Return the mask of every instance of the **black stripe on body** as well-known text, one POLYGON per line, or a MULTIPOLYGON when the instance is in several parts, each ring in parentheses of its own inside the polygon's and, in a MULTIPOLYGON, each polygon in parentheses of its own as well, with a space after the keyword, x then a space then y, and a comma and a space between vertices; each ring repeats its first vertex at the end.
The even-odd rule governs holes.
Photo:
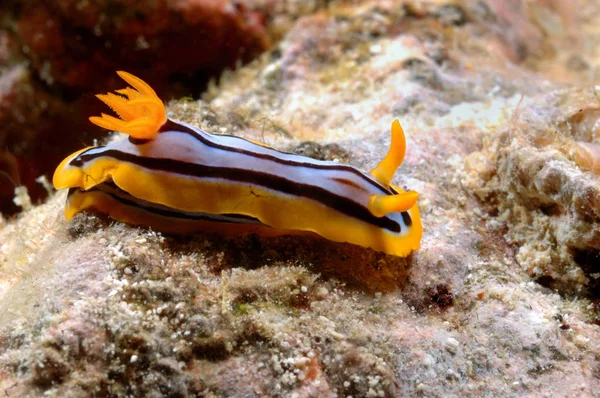
POLYGON ((228 214, 214 215, 209 213, 195 212, 182 212, 166 206, 156 204, 138 199, 127 193, 119 188, 111 182, 105 182, 94 187, 86 191, 80 190, 76 188, 70 188, 68 192, 68 197, 78 192, 84 193, 97 191, 105 194, 124 205, 128 206, 137 207, 154 214, 170 218, 182 219, 196 221, 207 221, 237 224, 242 224, 265 225, 256 218, 244 215, 234 214, 228 214), (118 190, 118 194, 109 191, 112 189, 118 190), (105 186, 111 187, 107 190, 105 186))
POLYGON ((82 153, 70 162, 70 166, 81 167, 85 163, 104 156, 111 157, 120 161, 130 163, 144 168, 198 178, 207 178, 222 179, 240 183, 248 183, 286 194, 313 200, 339 212, 367 223, 390 231, 394 233, 401 233, 401 227, 399 223, 388 217, 376 217, 365 207, 347 198, 331 193, 326 188, 291 181, 282 177, 262 172, 228 167, 217 167, 185 162, 167 158, 152 158, 142 157, 111 149, 107 149, 95 154, 82 153))
MULTIPOLYGON (((271 161, 288 166, 297 167, 305 167, 315 169, 325 169, 343 171, 349 172, 378 189, 384 194, 394 195, 398 193, 392 187, 386 188, 377 181, 369 177, 362 172, 351 166, 347 165, 318 164, 308 163, 300 161, 291 161, 267 154, 257 153, 240 148, 218 144, 204 137, 203 134, 208 136, 212 135, 196 127, 185 125, 169 119, 159 128, 159 133, 171 131, 177 131, 185 133, 191 136, 203 144, 216 149, 238 153, 257 158, 271 161)), ((413 224, 409 212, 400 212, 406 226, 409 227, 413 224)), ((302 156, 286 153, 269 147, 268 149, 287 155, 294 156, 302 158, 302 156)), ((241 137, 229 135, 221 135, 242 140, 251 144, 256 145, 241 137)), ((337 178, 337 182, 347 185, 347 183, 337 178)), ((140 140, 140 144, 146 143, 140 140)), ((134 145, 136 143, 130 140, 134 145)))
MULTIPOLYGON (((391 190, 385 187, 375 180, 367 176, 362 172, 352 166, 341 164, 316 164, 304 162, 300 160, 289 160, 268 154, 258 153, 244 149, 232 146, 225 146, 212 141, 202 135, 211 136, 211 134, 196 128, 178 123, 167 118, 167 122, 161 126, 159 133, 172 131, 185 133, 191 136, 205 145, 209 147, 231 152, 238 153, 257 158, 272 161, 283 165, 295 167, 303 167, 320 170, 326 169, 350 172, 367 183, 380 190, 382 194, 394 194, 391 190)), ((269 150, 291 156, 301 159, 303 156, 286 153, 269 147, 265 147, 269 150)), ((217 135, 223 137, 228 137, 242 140, 253 145, 257 145, 241 137, 229 135, 217 135)))

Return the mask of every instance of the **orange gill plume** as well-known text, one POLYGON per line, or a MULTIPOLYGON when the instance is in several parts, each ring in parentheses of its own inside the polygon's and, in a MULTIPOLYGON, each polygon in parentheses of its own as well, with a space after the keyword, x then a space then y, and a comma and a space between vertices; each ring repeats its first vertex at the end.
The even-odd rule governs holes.
POLYGON ((110 130, 120 131, 127 134, 136 139, 152 139, 157 135, 160 128, 167 120, 165 106, 152 88, 146 83, 140 79, 124 71, 118 71, 117 74, 134 88, 128 87, 116 91, 119 95, 111 93, 103 94, 99 94, 96 96, 112 109, 121 119, 102 113, 100 117, 90 117, 91 122, 103 128, 110 130))

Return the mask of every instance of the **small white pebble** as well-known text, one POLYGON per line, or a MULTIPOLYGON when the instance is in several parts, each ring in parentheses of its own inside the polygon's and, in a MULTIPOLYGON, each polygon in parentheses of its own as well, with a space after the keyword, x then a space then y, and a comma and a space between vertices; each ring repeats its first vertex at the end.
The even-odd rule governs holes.
POLYGON ((307 357, 299 357, 301 358, 296 358, 294 361, 294 366, 298 368, 302 368, 307 366, 310 362, 310 359, 307 357))
POLYGON ((432 356, 428 354, 424 354, 423 358, 423 362, 422 360, 424 366, 429 367, 433 366, 435 364, 435 360, 432 356))
POLYGON ((451 337, 447 339, 446 344, 446 348, 448 351, 452 353, 456 353, 459 347, 459 342, 455 339, 451 337))
POLYGON ((372 55, 373 53, 373 55, 381 53, 383 49, 381 45, 379 44, 375 44, 371 46, 370 46, 369 50, 372 55))
POLYGON ((579 347, 582 348, 586 347, 590 339, 582 335, 576 335, 573 342, 579 347))
POLYGON ((302 286, 301 289, 302 292, 305 293, 309 290, 308 289, 306 286, 302 286))
POLYGON ((130 363, 134 363, 138 360, 138 356, 136 355, 132 355, 130 359, 130 363))

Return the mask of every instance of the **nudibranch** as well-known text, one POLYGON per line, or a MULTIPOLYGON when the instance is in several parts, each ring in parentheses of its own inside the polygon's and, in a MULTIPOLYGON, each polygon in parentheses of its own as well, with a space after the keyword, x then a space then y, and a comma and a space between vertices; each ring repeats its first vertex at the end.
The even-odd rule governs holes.
POLYGON ((70 188, 64 214, 67 219, 86 209, 95 209, 120 222, 148 226, 164 232, 189 233, 203 230, 230 233, 255 233, 269 235, 315 233, 331 241, 346 242, 398 256, 406 256, 420 246, 422 230, 416 192, 403 190, 391 184, 392 177, 404 159, 406 148, 404 132, 398 120, 392 123, 390 149, 382 161, 368 175, 352 166, 290 154, 235 136, 210 134, 190 125, 168 119, 164 105, 151 87, 140 79, 126 72, 117 72, 131 87, 98 97, 118 114, 119 118, 104 114, 89 119, 95 125, 127 134, 128 138, 105 146, 89 147, 74 153, 63 160, 55 171, 53 182, 57 189, 70 188))

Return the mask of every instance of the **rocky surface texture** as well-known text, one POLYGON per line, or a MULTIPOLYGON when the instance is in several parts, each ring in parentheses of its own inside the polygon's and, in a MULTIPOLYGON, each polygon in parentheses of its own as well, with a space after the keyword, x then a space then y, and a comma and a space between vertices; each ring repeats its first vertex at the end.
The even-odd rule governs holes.
POLYGON ((225 238, 207 235, 169 236, 112 222, 103 216, 81 214, 68 224, 62 217, 63 191, 11 221, 0 219, 0 385, 6 396, 307 396, 385 397, 406 396, 596 396, 600 388, 600 317, 598 303, 600 292, 600 95, 592 84, 600 63, 599 5, 594 1, 448 1, 368 1, 320 4, 323 8, 298 19, 270 50, 249 65, 222 75, 219 84, 211 85, 200 101, 180 100, 169 104, 170 116, 199 126, 211 132, 246 136, 283 150, 344 161, 369 171, 387 150, 390 122, 398 117, 407 133, 409 153, 394 182, 419 192, 424 231, 421 249, 405 260, 353 246, 306 238, 225 238))

